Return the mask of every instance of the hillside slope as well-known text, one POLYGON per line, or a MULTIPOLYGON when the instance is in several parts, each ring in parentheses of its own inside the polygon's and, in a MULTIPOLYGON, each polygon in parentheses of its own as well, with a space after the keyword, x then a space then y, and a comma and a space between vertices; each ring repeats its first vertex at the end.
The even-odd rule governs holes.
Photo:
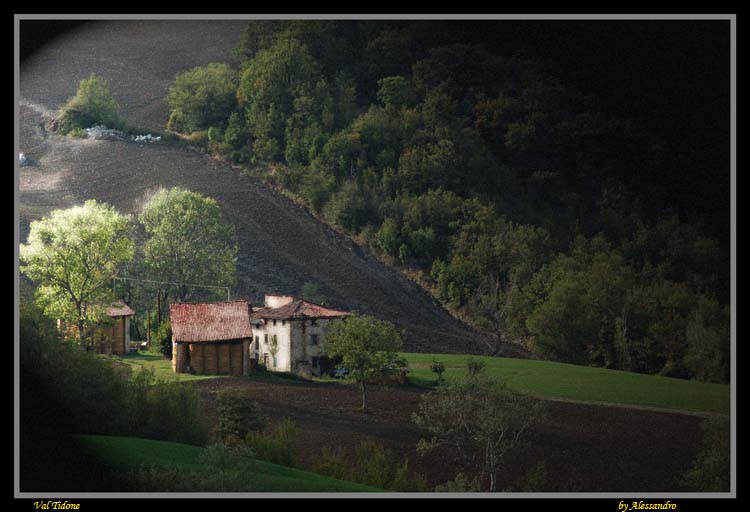
POLYGON ((42 121, 74 94, 79 80, 95 72, 110 82, 124 118, 131 124, 157 129, 165 126, 167 111, 163 99, 175 75, 182 70, 216 60, 229 60, 231 48, 237 44, 243 22, 151 22, 96 23, 54 40, 22 64, 20 80, 20 151, 27 155, 33 165, 21 168, 19 179, 20 237, 25 241, 30 221, 42 217, 52 210, 94 199, 112 204, 125 213, 136 213, 151 194, 159 189, 180 186, 217 199, 226 217, 236 226, 239 244, 238 281, 235 296, 257 303, 265 292, 298 294, 306 281, 316 283, 331 306, 371 314, 390 320, 408 331, 406 351, 477 353, 481 347, 480 335, 450 315, 422 288, 363 252, 348 239, 340 236, 299 207, 258 180, 203 155, 174 147, 109 141, 63 138, 45 131, 42 121))

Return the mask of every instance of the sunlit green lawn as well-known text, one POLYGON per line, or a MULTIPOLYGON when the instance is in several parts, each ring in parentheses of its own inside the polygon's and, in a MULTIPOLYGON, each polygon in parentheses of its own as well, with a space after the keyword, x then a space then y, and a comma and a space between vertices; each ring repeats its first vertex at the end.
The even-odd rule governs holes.
POLYGON ((140 369, 153 369, 157 378, 162 380, 173 381, 187 381, 208 379, 221 378, 225 376, 211 375, 200 375, 184 373, 178 374, 173 371, 171 360, 165 358, 162 354, 155 352, 139 352, 131 354, 111 356, 115 359, 131 366, 135 373, 140 369))
MULTIPOLYGON (((510 388, 524 393, 542 397, 608 402, 729 414, 730 400, 730 385, 724 385, 611 370, 546 361, 474 356, 485 363, 484 372, 491 376, 504 380, 510 388)), ((434 386, 438 376, 429 369, 434 358, 445 363, 446 370, 443 376, 447 381, 467 374, 466 363, 469 356, 458 355, 404 353, 410 367, 409 380, 418 385, 434 386)))

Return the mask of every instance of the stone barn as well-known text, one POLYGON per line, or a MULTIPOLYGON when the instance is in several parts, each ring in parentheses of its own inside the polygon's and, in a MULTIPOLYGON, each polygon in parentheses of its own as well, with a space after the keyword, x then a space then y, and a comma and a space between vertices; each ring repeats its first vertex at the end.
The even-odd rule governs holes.
POLYGON ((172 354, 173 370, 178 373, 247 375, 249 368, 248 352, 252 337, 252 330, 250 320, 252 309, 248 301, 238 300, 237 301, 210 303, 178 303, 170 305, 173 350, 172 354))
POLYGON ((251 351, 257 361, 268 369, 274 371, 286 371, 311 375, 321 375, 320 358, 325 355, 325 331, 330 322, 335 321, 351 314, 290 296, 266 295, 263 308, 253 308, 252 319, 254 340, 251 351))

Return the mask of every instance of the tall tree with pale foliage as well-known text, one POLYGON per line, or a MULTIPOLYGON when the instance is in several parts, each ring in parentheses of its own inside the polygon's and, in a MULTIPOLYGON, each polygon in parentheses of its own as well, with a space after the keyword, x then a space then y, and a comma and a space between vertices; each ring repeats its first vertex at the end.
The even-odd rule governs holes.
POLYGON ((228 287, 235 282, 237 249, 234 226, 223 219, 218 203, 213 199, 185 189, 173 188, 158 192, 144 208, 139 218, 149 236, 144 245, 145 263, 151 274, 161 281, 178 283, 161 290, 163 300, 167 299, 170 292, 177 301, 185 301, 194 297, 196 289, 188 285, 228 287))
POLYGON ((21 244, 19 254, 21 271, 38 284, 36 299, 47 315, 64 320, 77 325, 80 343, 86 345, 86 328, 103 317, 106 308, 113 299, 110 286, 113 278, 124 265, 134 258, 134 243, 130 238, 132 225, 129 217, 119 214, 112 206, 90 200, 83 205, 64 210, 53 211, 49 217, 31 223, 29 236, 26 244, 21 244))

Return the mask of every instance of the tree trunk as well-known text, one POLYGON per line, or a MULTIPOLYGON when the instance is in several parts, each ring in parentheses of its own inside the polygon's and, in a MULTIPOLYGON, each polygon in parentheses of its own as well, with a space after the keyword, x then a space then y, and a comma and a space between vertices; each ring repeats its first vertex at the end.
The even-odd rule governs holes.
POLYGON ((363 380, 361 383, 362 397, 362 412, 366 413, 367 411, 367 401, 366 388, 366 384, 363 380))
POLYGON ((84 328, 84 320, 80 318, 79 318, 77 322, 79 333, 79 340, 81 345, 84 349, 88 349, 85 343, 84 328))
POLYGON ((487 467, 490 479, 490 492, 496 492, 496 464, 494 450, 491 439, 488 439, 486 449, 487 467))

